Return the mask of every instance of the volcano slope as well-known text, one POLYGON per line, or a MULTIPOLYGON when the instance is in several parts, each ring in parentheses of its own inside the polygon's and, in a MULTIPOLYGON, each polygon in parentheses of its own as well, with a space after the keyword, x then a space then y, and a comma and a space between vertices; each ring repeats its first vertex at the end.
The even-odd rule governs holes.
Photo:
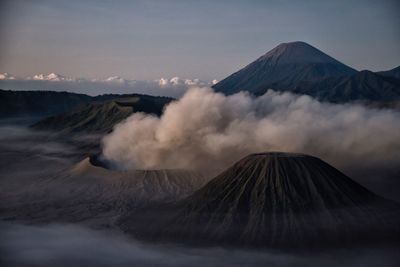
POLYGON ((355 242, 399 240, 399 206, 395 203, 377 196, 333 167, 317 158, 301 154, 276 153, 250 154, 216 177, 203 187, 190 196, 175 204, 139 212, 140 216, 134 213, 121 219, 120 224, 124 230, 144 239, 155 241, 169 241, 205 245, 226 245, 278 247, 331 246, 349 244, 355 242))
POLYGON ((150 203, 159 203, 177 201, 191 194, 208 182, 212 176, 201 172, 177 169, 163 170, 136 170, 122 171, 108 169, 101 165, 101 161, 94 155, 93 157, 85 159, 75 165, 52 176, 38 179, 31 183, 26 183, 20 192, 0 195, 0 219, 14 221, 33 223, 66 222, 76 222, 95 227, 113 227, 115 219, 129 211, 146 206, 150 203))

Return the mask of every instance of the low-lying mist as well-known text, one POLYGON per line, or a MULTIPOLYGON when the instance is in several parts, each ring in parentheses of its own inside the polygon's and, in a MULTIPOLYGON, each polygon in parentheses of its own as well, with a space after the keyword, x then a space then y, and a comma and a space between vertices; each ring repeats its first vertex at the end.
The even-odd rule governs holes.
POLYGON ((270 250, 256 250, 213 248, 192 248, 175 245, 156 245, 144 244, 115 232, 98 231, 75 225, 54 224, 42 226, 31 226, 2 224, 0 230, 1 239, 0 244, 0 263, 4 266, 55 266, 59 267, 68 266, 364 266, 397 266, 399 258, 395 248, 356 249, 352 251, 340 250, 321 253, 310 253, 305 254, 282 252, 270 250))
POLYGON ((74 164, 84 157, 85 151, 79 150, 78 146, 83 138, 89 138, 83 135, 78 138, 70 140, 60 140, 53 136, 48 132, 42 132, 33 130, 28 127, 32 123, 36 122, 37 118, 18 118, 16 119, 4 119, 0 120, 0 211, 2 206, 12 206, 9 202, 8 196, 12 196, 17 194, 17 192, 26 191, 30 189, 29 185, 42 179, 51 177, 55 174, 60 173, 74 164))
POLYGON ((181 99, 168 105, 160 118, 140 113, 136 113, 115 127, 113 132, 103 139, 103 156, 117 167, 123 169, 156 169, 173 168, 196 169, 212 168, 221 169, 226 167, 247 154, 258 152, 271 151, 299 152, 309 154, 322 158, 342 170, 382 171, 395 170, 400 166, 400 113, 392 110, 380 110, 367 108, 356 104, 338 104, 322 103, 308 96, 275 92, 271 90, 261 97, 255 98, 243 92, 229 96, 214 92, 209 88, 192 88, 181 99))

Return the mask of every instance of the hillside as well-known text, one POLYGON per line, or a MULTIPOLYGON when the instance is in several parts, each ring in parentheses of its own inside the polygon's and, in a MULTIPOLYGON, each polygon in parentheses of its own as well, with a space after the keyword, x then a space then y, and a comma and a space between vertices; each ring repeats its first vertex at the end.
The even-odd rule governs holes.
POLYGON ((135 112, 143 112, 160 116, 166 104, 172 101, 172 98, 161 97, 157 97, 142 95, 128 95, 121 97, 111 95, 111 96, 104 95, 96 98, 96 102, 88 104, 83 107, 55 116, 48 117, 32 125, 32 128, 42 130, 50 130, 62 133, 76 133, 80 132, 95 133, 106 133, 111 131, 113 126, 129 116, 135 112), (117 97, 114 99, 111 97, 117 97))
MULTIPOLYGON (((400 80, 392 77, 388 77, 377 74, 370 71, 362 71, 350 76, 333 77, 317 80, 310 82, 301 82, 296 86, 283 91, 289 91, 298 94, 304 94, 309 95, 322 101, 326 101, 338 103, 359 101, 370 102, 388 103, 400 100, 400 80)), ((260 96, 266 92, 262 90, 255 93, 260 96)))

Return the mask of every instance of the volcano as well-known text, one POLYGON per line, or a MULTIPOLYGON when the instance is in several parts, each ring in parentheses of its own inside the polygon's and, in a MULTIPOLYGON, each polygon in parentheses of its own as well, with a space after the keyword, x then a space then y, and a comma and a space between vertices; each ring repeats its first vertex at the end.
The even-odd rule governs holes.
POLYGON ((219 175, 193 194, 174 205, 158 208, 154 212, 147 210, 138 215, 129 215, 120 222, 123 228, 139 237, 145 238, 194 243, 210 243, 216 245, 273 246, 294 246, 330 244, 341 245, 351 241, 384 240, 399 237, 399 206, 395 203, 380 197, 354 181, 330 165, 315 157, 301 154, 279 153, 262 153, 247 156, 219 175), (156 221, 154 216, 158 216, 156 221))
POLYGON ((363 71, 359 72, 333 58, 314 47, 304 42, 292 42, 288 43, 282 43, 242 69, 224 79, 213 86, 214 90, 228 95, 237 93, 241 91, 246 91, 256 96, 264 95, 270 89, 277 91, 308 95, 321 101, 337 103, 356 102, 385 107, 397 107, 400 96, 400 82, 398 78, 399 68, 384 72, 374 73, 370 71, 363 71))
POLYGON ((255 94, 270 89, 281 90, 294 87, 300 82, 309 81, 322 78, 344 76, 355 74, 357 71, 331 57, 314 47, 304 42, 298 42, 282 43, 242 69, 224 79, 213 86, 214 90, 226 94, 233 94, 242 91, 248 91, 255 94))

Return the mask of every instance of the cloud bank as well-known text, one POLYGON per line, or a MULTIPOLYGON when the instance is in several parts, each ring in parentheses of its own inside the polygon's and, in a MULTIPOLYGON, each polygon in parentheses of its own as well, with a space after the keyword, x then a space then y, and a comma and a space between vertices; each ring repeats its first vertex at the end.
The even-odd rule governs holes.
POLYGON ((154 80, 144 81, 127 79, 117 76, 113 76, 103 79, 97 79, 73 78, 54 73, 47 74, 38 74, 31 77, 19 78, 7 73, 0 74, 0 88, 8 90, 41 90, 64 91, 94 95, 104 94, 108 93, 121 94, 137 93, 175 97, 181 97, 190 87, 199 87, 210 86, 216 83, 216 80, 210 81, 205 81, 198 79, 184 79, 177 77, 169 78, 162 78, 154 80))
POLYGON ((0 80, 15 80, 16 78, 12 75, 8 73, 1 73, 0 76, 0 80))
POLYGON ((309 97, 271 91, 258 98, 254 98, 244 93, 227 96, 214 92, 209 88, 192 88, 181 99, 168 105, 163 115, 159 118, 154 116, 137 113, 115 127, 114 131, 103 139, 103 156, 121 169, 136 169, 186 168, 184 169, 224 168, 250 153, 269 151, 300 152, 317 156, 342 169, 358 168, 364 170, 370 168, 377 169, 398 168, 400 161, 400 113, 395 111, 369 109, 359 105, 342 105, 322 103, 309 97))

